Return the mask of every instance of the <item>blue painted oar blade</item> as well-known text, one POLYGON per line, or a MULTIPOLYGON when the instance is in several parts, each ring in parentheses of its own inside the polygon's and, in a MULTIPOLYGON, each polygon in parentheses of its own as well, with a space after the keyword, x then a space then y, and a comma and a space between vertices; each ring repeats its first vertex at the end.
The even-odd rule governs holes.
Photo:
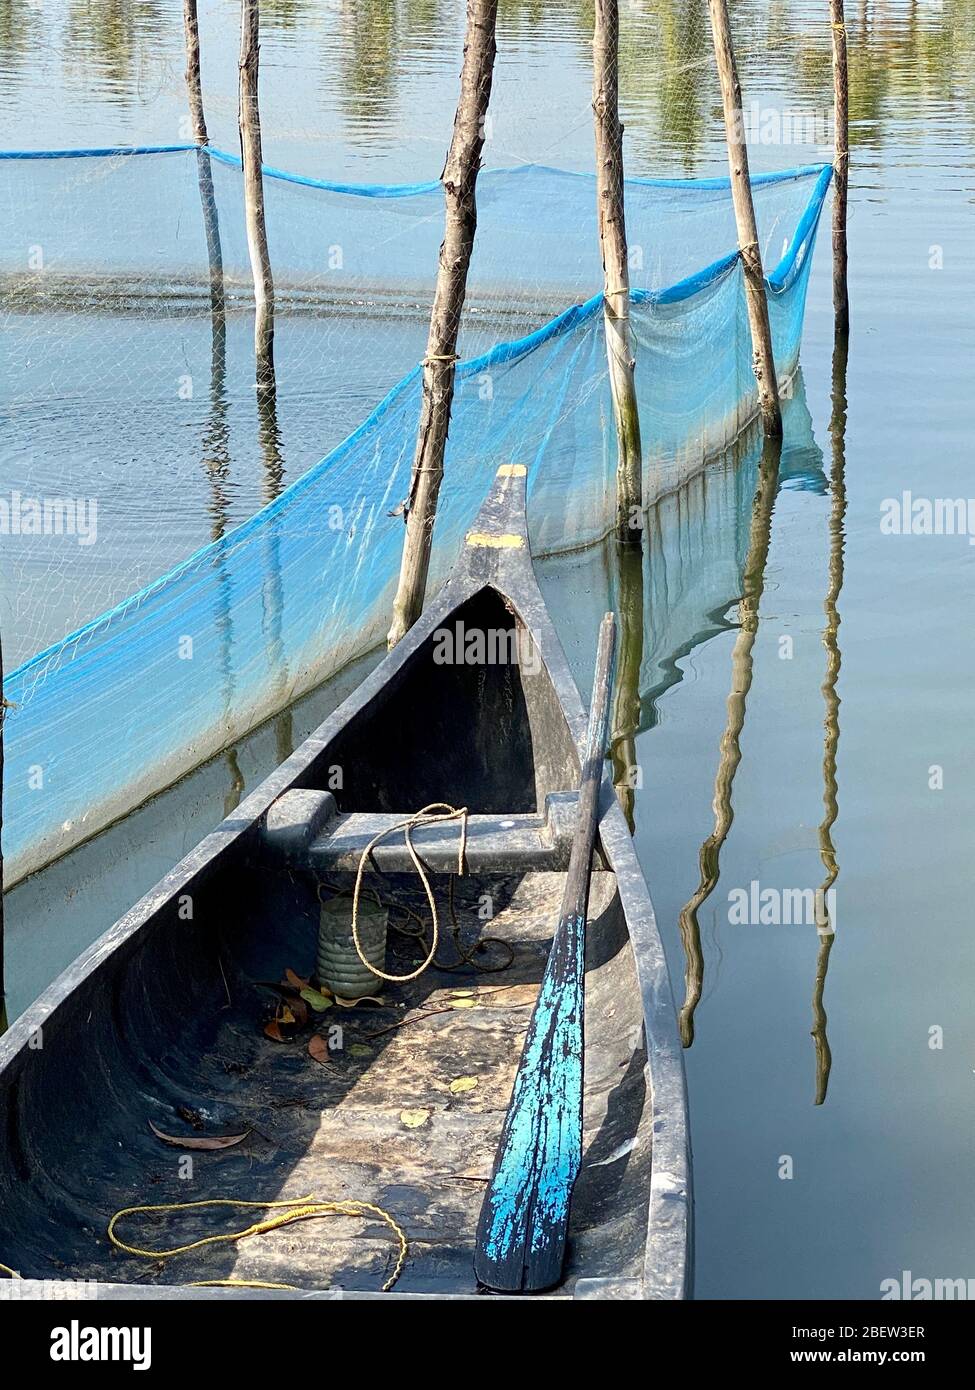
POLYGON ((581 1163, 583 1071, 583 984, 585 916, 561 919, 528 1030, 489 1188, 481 1211, 474 1268, 480 1282, 499 1291, 532 1291, 550 1287, 561 1280, 571 1192, 581 1163))

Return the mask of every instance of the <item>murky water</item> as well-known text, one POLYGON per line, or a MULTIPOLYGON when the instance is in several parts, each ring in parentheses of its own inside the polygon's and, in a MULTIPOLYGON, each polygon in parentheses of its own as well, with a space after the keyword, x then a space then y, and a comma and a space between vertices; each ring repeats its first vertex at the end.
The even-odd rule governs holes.
MULTIPOLYGON (((969 732, 975 656, 969 634, 974 553, 965 535, 889 535, 880 526, 885 498, 968 498, 967 448, 975 374, 971 306, 975 280, 975 7, 971 2, 848 4, 852 80, 851 285, 853 320, 844 433, 828 427, 845 384, 832 373, 827 237, 821 238, 809 299, 803 361, 806 406, 790 413, 786 467, 769 519, 768 553, 753 524, 754 454, 715 470, 706 487, 661 509, 646 562, 637 838, 681 995, 685 960, 678 921, 700 882, 699 851, 715 830, 712 803, 730 728, 742 755, 723 811, 734 810, 715 886, 697 912, 705 970, 688 1062, 697 1196, 697 1294, 706 1297, 876 1298, 884 1278, 975 1276, 970 1194, 975 1037, 968 839, 975 812, 975 757, 969 732), (817 888, 831 871, 823 826, 835 849, 836 939, 825 963, 815 926, 735 921, 738 891, 764 893, 773 919, 792 891, 817 888), (741 642, 738 598, 762 593, 754 642, 741 642), (824 1078, 824 1037, 832 1055, 824 1103, 813 1104, 824 1078), (725 487, 733 499, 734 535, 719 504, 725 487)), ((264 3, 265 157, 284 168, 379 181, 436 177, 449 134, 460 54, 460 6, 453 0, 264 3)), ((179 140, 183 104, 178 0, 46 3, 0 6, 0 113, 8 148, 179 140)), ((234 762, 216 763, 189 788, 175 817, 162 802, 9 896, 13 1002, 24 1001, 177 856, 281 751, 271 730, 234 762)), ((639 0, 624 8, 623 99, 631 173, 721 173, 723 156, 704 0, 639 0)), ((592 168, 587 4, 503 2, 489 162, 592 168)), ((823 4, 736 3, 746 104, 757 104, 753 166, 773 169, 821 157, 821 116, 830 104, 829 42, 823 4), (798 107, 812 145, 766 142, 784 106, 798 107)), ((175 559, 213 529, 198 461, 156 414, 112 428, 112 392, 97 440, 101 467, 128 460, 132 508, 163 519, 175 559), (141 467, 140 435, 152 430, 168 469, 141 467)), ((565 638, 585 680, 596 619, 615 583, 596 553, 546 575, 565 638)), ((235 147, 236 5, 201 1, 205 77, 213 142, 235 147)), ((69 448, 77 420, 67 404, 3 429, 4 476, 22 448, 36 455, 69 448)), ((262 460, 253 411, 241 389, 230 454, 240 516, 261 498, 262 460)), ((282 436, 286 479, 324 453, 315 416, 312 391, 282 436)))

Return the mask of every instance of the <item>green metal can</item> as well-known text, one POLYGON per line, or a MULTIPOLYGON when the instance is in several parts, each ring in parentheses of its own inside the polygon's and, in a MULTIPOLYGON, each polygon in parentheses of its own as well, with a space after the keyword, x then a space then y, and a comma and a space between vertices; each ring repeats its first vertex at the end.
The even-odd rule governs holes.
MULTIPOLYGON (((383 988, 383 982, 362 963, 356 950, 352 929, 352 898, 345 895, 338 895, 321 904, 317 959, 317 981, 342 998, 353 999, 369 994, 375 995, 383 988)), ((385 970, 388 910, 372 901, 362 898, 359 903, 357 923, 360 946, 365 958, 381 970, 385 970)))

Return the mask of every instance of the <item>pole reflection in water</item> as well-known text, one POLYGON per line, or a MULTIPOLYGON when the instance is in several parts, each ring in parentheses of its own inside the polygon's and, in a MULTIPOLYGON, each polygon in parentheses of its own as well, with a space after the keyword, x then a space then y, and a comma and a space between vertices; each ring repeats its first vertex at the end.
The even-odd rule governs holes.
POLYGON ((639 775, 636 746, 641 717, 640 677, 644 645, 644 597, 643 544, 641 535, 640 544, 615 545, 619 640, 610 749, 614 786, 632 835, 634 831, 635 792, 639 775))
POLYGON ((701 907, 713 891, 720 875, 720 854, 734 819, 732 799, 733 782, 741 759, 740 740, 753 673, 752 652, 757 631, 771 536, 772 515, 779 487, 782 440, 772 438, 764 443, 752 506, 748 550, 744 568, 742 592, 738 610, 739 628, 731 657, 732 681, 727 703, 727 722, 720 744, 713 799, 714 829, 701 846, 699 857, 700 876, 698 888, 679 913, 679 925, 685 956, 685 999, 678 1018, 683 1047, 690 1047, 694 1039, 694 1015, 703 990, 704 962, 698 916, 701 907))
MULTIPOLYGON (((209 413, 203 439, 203 463, 209 484, 210 537, 213 542, 221 541, 227 531, 229 518, 228 486, 230 475, 229 409, 226 386, 227 360, 227 326, 221 276, 221 293, 214 296, 211 278, 211 367, 209 413)), ((223 707, 229 729, 235 694, 233 663, 233 623, 230 599, 230 580, 222 550, 218 549, 214 556, 220 579, 216 624, 220 638, 220 677, 223 707)), ((239 803, 245 788, 235 749, 230 748, 225 755, 231 783, 224 799, 223 814, 229 816, 239 803)))
POLYGON ((841 666, 839 639, 840 616, 838 605, 844 574, 845 518, 847 499, 845 481, 846 378, 849 341, 839 336, 834 343, 832 371, 832 406, 829 430, 831 442, 831 507, 829 523, 829 584, 824 606, 826 620, 822 639, 827 653, 826 670, 822 691, 825 702, 823 776, 824 816, 819 828, 819 847, 825 875, 817 900, 817 930, 820 937, 812 1002, 816 1071, 815 1104, 822 1105, 826 1097, 832 1063, 832 1056, 827 1035, 827 1016, 824 1005, 824 991, 836 925, 830 920, 826 895, 838 879, 839 869, 832 833, 838 814, 837 755, 840 732, 839 717, 840 700, 837 689, 841 666))
MULTIPOLYGON (((275 690, 274 704, 281 709, 274 722, 278 761, 284 761, 294 749, 293 723, 290 706, 287 699, 288 672, 282 636, 284 595, 280 561, 280 540, 277 521, 272 519, 265 544, 266 566, 263 604, 267 659, 275 690)), ((260 447, 264 471, 264 503, 273 503, 285 487, 285 462, 277 411, 276 384, 272 376, 269 384, 258 390, 257 397, 260 447)))

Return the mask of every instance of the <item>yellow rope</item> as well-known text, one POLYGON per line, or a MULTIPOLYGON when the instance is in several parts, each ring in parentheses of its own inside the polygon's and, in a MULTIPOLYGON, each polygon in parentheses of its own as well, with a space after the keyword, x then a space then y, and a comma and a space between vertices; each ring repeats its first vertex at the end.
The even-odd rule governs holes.
POLYGON ((12 1279, 21 1279, 22 1276, 16 1271, 0 1261, 0 1271, 1 1271, 12 1279))
MULTIPOLYGON (((398 1257, 392 1274, 381 1287, 383 1292, 389 1291, 400 1277, 408 1254, 408 1242, 402 1229, 391 1215, 382 1208, 363 1201, 323 1202, 309 1196, 291 1200, 261 1202, 236 1199, 209 1199, 193 1202, 134 1206, 122 1209, 113 1215, 107 1227, 107 1234, 112 1244, 125 1253, 149 1259, 166 1259, 211 1244, 234 1242, 278 1229, 294 1222, 336 1214, 363 1217, 368 1213, 376 1215, 394 1232, 398 1242, 398 1257), (207 1236, 169 1249, 151 1250, 127 1244, 116 1233, 117 1223, 125 1217, 141 1213, 171 1212, 217 1206, 265 1210, 280 1209, 279 1214, 261 1222, 256 1222, 240 1231, 207 1236)), ((197 1286, 230 1286, 291 1289, 297 1286, 229 1279, 200 1282, 197 1286)))
POLYGON ((301 1291, 300 1286, 262 1281, 256 1281, 227 1279, 221 1280, 193 1281, 189 1286, 198 1288, 213 1287, 236 1287, 296 1291, 301 1291))
POLYGON ((439 942, 439 922, 435 898, 425 868, 416 851, 411 838, 411 829, 418 825, 439 823, 457 819, 461 820, 461 835, 458 853, 458 876, 464 875, 465 867, 468 811, 466 807, 455 808, 446 803, 431 803, 405 820, 378 833, 363 850, 359 862, 353 894, 352 913, 352 938, 359 960, 374 976, 387 982, 404 983, 416 978, 432 965, 439 942), (407 974, 395 975, 387 973, 369 961, 363 953, 358 928, 358 914, 363 875, 373 850, 385 837, 403 830, 407 850, 424 888, 432 918, 432 941, 426 958, 415 970, 407 974))

